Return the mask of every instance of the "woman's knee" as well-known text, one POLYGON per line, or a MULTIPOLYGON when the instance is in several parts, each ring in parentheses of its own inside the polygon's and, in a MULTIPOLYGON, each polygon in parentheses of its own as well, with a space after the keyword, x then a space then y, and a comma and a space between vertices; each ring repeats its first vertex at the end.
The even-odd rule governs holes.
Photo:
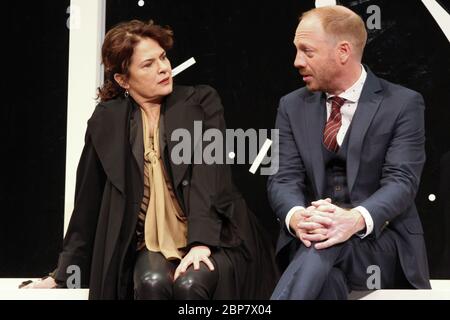
POLYGON ((217 285, 218 277, 218 273, 217 268, 211 272, 206 265, 201 264, 199 270, 194 270, 192 266, 189 267, 187 271, 183 274, 179 276, 173 285, 173 291, 174 299, 181 300, 208 299, 212 299, 215 289, 217 285))
POLYGON ((135 299, 140 300, 151 300, 156 299, 160 300, 165 299, 171 299, 173 294, 172 293, 172 286, 173 282, 171 277, 164 273, 152 271, 149 271, 136 280, 134 285, 135 289, 135 299))
POLYGON ((153 252, 143 249, 139 254, 136 262, 133 276, 134 280, 135 298, 138 299, 171 299, 172 295, 173 273, 175 266, 172 262, 166 260, 161 253, 153 252))

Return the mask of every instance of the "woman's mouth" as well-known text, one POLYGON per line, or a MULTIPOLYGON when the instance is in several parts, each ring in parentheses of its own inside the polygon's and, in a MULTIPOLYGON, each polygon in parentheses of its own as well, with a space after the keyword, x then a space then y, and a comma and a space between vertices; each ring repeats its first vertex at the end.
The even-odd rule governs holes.
POLYGON ((157 83, 159 84, 166 85, 170 83, 170 77, 167 77, 165 78, 159 82, 157 83))

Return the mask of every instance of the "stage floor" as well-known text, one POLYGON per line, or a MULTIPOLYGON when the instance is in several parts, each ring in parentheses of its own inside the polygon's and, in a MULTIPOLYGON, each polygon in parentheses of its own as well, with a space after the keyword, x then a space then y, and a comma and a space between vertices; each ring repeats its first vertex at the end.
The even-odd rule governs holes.
MULTIPOLYGON (((28 280, 37 280, 35 279, 7 278, 0 278, 0 300, 87 300, 89 289, 18 289, 18 285, 23 281, 28 280)), ((359 299, 362 300, 450 300, 450 280, 431 280, 432 290, 380 290, 364 292, 352 292, 349 298, 353 300, 359 299)))

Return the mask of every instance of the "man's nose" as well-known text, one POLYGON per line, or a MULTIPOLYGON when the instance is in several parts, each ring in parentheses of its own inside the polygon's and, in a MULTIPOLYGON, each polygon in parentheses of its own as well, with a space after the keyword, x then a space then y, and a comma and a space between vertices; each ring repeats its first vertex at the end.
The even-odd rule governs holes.
POLYGON ((306 61, 303 54, 300 52, 298 50, 294 61, 294 66, 297 68, 302 68, 306 66, 306 61))

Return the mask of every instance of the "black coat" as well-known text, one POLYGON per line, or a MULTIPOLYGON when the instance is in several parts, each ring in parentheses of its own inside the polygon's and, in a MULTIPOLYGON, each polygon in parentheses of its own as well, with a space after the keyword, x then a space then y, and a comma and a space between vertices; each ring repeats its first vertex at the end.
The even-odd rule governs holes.
MULTIPOLYGON (((88 123, 83 152, 78 166, 74 208, 55 275, 58 281, 65 282, 70 274, 66 273, 67 267, 73 265, 80 266, 82 285, 90 288, 90 299, 124 299, 132 297, 133 287, 132 278, 136 247, 135 231, 139 209, 143 195, 143 141, 141 114, 138 105, 130 98, 119 98, 98 104, 88 123)), ((167 97, 162 105, 160 127, 160 147, 166 170, 169 174, 177 197, 187 216, 188 232, 188 247, 197 243, 204 244, 221 253, 232 262, 238 290, 230 297, 216 295, 217 298, 252 298, 264 299, 269 297, 277 279, 271 244, 266 239, 254 215, 248 209, 242 197, 233 185, 229 166, 217 164, 174 164, 169 156, 177 142, 169 139, 176 128, 186 128, 194 139, 194 121, 202 121, 203 129, 216 128, 225 133, 225 125, 221 101, 215 90, 207 86, 186 87, 176 86, 172 94, 167 97)), ((200 141, 192 141, 192 154, 196 145, 200 141)))

